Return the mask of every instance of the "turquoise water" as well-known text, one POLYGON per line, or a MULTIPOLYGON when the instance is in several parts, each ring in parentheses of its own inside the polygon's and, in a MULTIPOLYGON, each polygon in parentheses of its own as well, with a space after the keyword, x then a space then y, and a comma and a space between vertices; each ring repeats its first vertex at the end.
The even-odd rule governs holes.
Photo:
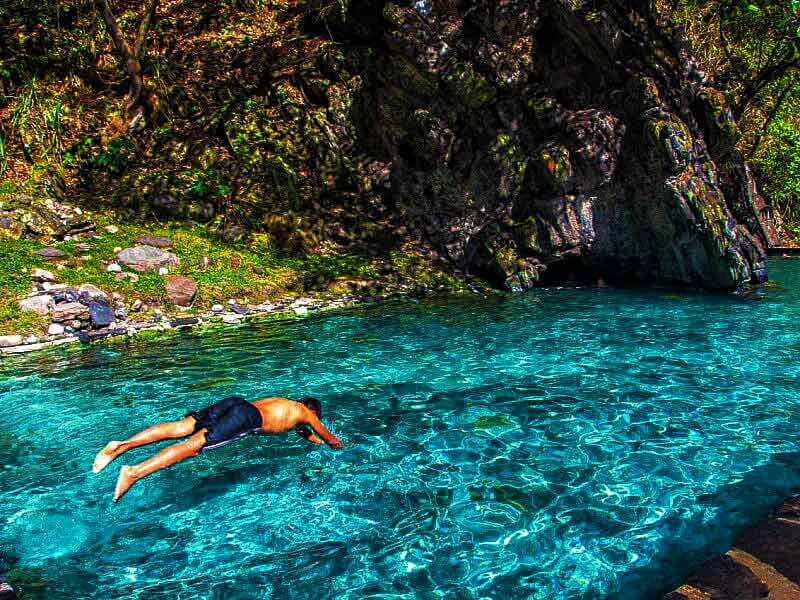
POLYGON ((471 297, 457 302, 387 306, 284 325, 266 324, 122 348, 98 346, 0 362, 0 569, 34 598, 598 598, 651 599, 677 585, 697 562, 728 547, 734 537, 800 486, 800 332, 800 261, 777 261, 770 270, 779 286, 754 299, 654 290, 548 289, 493 300, 471 297), (93 456, 105 443, 235 393, 246 395, 316 395, 324 402, 324 418, 347 445, 341 452, 313 446, 294 435, 248 438, 144 479, 116 506, 110 498, 120 464, 143 461, 161 446, 135 449, 96 477, 89 472, 93 456))

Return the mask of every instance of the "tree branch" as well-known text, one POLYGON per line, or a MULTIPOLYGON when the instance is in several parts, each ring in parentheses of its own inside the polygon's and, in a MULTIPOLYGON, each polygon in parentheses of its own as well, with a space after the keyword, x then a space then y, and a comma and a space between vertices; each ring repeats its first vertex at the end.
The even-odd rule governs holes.
POLYGON ((751 148, 750 153, 751 157, 755 155, 770 125, 776 117, 789 93, 794 87, 794 83, 791 77, 788 82, 777 99, 772 109, 768 115, 751 148))
POLYGON ((138 60, 142 60, 143 58, 146 40, 149 29, 157 8, 158 0, 151 0, 150 4, 140 25, 135 43, 134 54, 138 60))

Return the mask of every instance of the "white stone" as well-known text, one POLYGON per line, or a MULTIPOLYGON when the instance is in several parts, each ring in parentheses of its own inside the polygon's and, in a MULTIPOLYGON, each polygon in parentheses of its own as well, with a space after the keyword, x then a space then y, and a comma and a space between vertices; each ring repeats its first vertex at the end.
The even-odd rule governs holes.
POLYGON ((22 344, 23 340, 22 336, 18 335, 7 335, 5 336, 0 336, 0 348, 10 347, 15 346, 22 344))
POLYGON ((158 272, 160 273, 158 274, 163 276, 168 274, 169 272, 169 270, 165 267, 161 267, 158 272))
POLYGON ((122 248, 120 247, 115 247, 113 250, 113 251, 115 254, 121 252, 122 250, 122 248))
POLYGON ((108 265, 107 270, 109 272, 121 272, 122 270, 121 266, 116 263, 112 263, 108 265))
POLYGON ((299 307, 294 307, 293 309, 296 315, 300 316, 304 316, 308 314, 308 308, 304 306, 297 306, 299 307))
POLYGON ((119 228, 116 226, 112 225, 108 225, 104 227, 105 231, 111 234, 115 234, 119 232, 119 228))
POLYGON ((222 321, 227 324, 236 324, 241 323, 244 317, 241 315, 235 314, 224 314, 222 317, 222 321))
POLYGON ((220 304, 215 304, 211 307, 211 311, 214 313, 220 313, 224 311, 224 306, 220 304))
POLYGON ((30 336, 25 337, 23 341, 23 343, 27 345, 34 344, 38 344, 40 340, 37 336, 33 335, 28 335, 30 336))
POLYGON ((236 304, 236 300, 232 299, 230 299, 226 302, 231 306, 236 304))
POLYGON ((61 325, 56 323, 52 323, 48 328, 47 333, 51 336, 59 336, 65 333, 65 327, 61 325))

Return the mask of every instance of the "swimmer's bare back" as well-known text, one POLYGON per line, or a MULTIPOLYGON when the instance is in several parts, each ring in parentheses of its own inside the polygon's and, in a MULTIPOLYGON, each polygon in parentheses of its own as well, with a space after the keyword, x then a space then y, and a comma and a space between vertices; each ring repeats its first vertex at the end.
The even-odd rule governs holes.
MULTIPOLYGON (((262 432, 266 434, 274 434, 286 432, 306 425, 312 428, 327 445, 340 450, 343 446, 342 442, 323 425, 315 412, 302 403, 285 398, 271 397, 252 401, 253 405, 258 409, 262 419, 262 432)), ((312 435, 306 438, 315 443, 320 443, 320 439, 312 435)))

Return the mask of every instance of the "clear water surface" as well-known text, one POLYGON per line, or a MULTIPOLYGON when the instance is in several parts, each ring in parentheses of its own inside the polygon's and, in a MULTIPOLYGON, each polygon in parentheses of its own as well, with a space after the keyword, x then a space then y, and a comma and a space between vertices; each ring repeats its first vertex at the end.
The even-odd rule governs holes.
POLYGON ((123 347, 99 346, 0 361, 0 566, 33 598, 338 598, 591 598, 652 599, 676 585, 698 561, 726 549, 735 536, 800 487, 800 331, 800 261, 773 261, 770 274, 778 285, 759 300, 659 290, 549 289, 493 300, 471 297, 459 301, 387 306, 288 324, 265 324, 213 333, 189 333, 166 341, 123 347), (155 422, 174 419, 234 392, 247 396, 312 394, 323 400, 326 421, 347 444, 342 452, 312 446, 295 435, 248 438, 144 479, 116 506, 110 502, 119 464, 143 461, 159 447, 138 448, 97 476, 89 472, 93 456, 109 439, 119 439, 155 422))

